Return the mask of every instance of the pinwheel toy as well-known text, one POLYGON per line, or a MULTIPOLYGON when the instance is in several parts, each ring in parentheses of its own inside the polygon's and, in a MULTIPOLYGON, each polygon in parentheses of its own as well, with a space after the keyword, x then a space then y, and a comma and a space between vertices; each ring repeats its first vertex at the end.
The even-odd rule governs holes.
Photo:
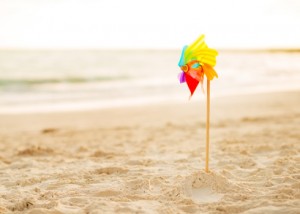
POLYGON ((206 132, 206 160, 205 171, 209 173, 209 138, 210 116, 210 82, 214 77, 218 77, 217 73, 213 68, 216 63, 216 56, 219 54, 216 50, 208 48, 204 40, 205 36, 201 35, 196 41, 189 46, 184 46, 181 55, 178 65, 182 71, 178 76, 180 83, 186 82, 191 93, 190 98, 191 98, 200 81, 203 91, 204 91, 203 87, 204 75, 207 79, 207 109, 206 132))

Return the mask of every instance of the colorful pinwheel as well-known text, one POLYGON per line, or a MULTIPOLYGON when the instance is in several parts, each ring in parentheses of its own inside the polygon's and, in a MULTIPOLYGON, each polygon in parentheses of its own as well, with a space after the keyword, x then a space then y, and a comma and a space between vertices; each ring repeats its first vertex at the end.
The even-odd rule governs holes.
POLYGON ((205 36, 201 35, 196 41, 189 46, 184 46, 181 55, 178 65, 182 71, 178 76, 180 83, 186 82, 188 86, 192 96, 200 81, 203 89, 204 74, 208 80, 212 80, 214 77, 218 77, 217 73, 213 68, 216 63, 216 56, 219 54, 216 50, 208 48, 204 40, 205 36))
POLYGON ((190 97, 192 96, 200 81, 202 88, 203 92, 203 86, 204 74, 207 79, 207 111, 206 116, 207 114, 206 121, 206 159, 205 170, 208 174, 209 170, 209 141, 210 119, 210 82, 214 77, 218 77, 217 73, 213 68, 216 63, 216 57, 218 54, 216 50, 208 48, 204 40, 205 35, 201 35, 196 41, 189 46, 185 46, 182 51, 182 53, 178 64, 182 71, 178 76, 180 83, 186 82, 188 86, 191 93, 190 97))

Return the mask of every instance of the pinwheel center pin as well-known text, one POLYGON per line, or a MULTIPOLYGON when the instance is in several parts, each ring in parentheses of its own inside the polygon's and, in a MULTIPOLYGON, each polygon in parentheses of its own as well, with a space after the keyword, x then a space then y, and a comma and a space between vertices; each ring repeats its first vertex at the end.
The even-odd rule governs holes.
POLYGON ((188 65, 183 65, 182 67, 181 65, 181 69, 183 72, 187 72, 189 69, 188 65))

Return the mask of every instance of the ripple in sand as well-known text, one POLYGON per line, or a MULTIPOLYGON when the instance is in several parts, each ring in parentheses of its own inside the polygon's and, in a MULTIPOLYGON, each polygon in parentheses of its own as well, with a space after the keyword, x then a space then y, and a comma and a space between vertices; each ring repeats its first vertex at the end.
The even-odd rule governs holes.
POLYGON ((124 174, 128 172, 128 169, 116 167, 107 167, 105 168, 100 168, 94 171, 97 174, 105 174, 109 175, 114 174, 124 174))
POLYGON ((42 132, 40 133, 45 134, 49 134, 56 133, 60 130, 59 129, 53 128, 46 128, 40 131, 42 132))
POLYGON ((34 156, 45 155, 54 154, 54 150, 50 148, 37 146, 32 146, 30 147, 29 147, 18 152, 17 155, 22 156, 34 156))
POLYGON ((109 190, 100 191, 95 193, 94 196, 99 197, 108 197, 120 195, 122 193, 119 191, 111 190, 107 189, 109 190))
POLYGON ((29 199, 25 198, 25 199, 17 201, 12 205, 9 207, 8 208, 12 211, 24 211, 28 209, 33 206, 34 203, 33 203, 32 199, 29 199))
POLYGON ((98 150, 94 152, 91 156, 92 157, 98 157, 113 158, 111 157, 115 156, 117 155, 113 153, 100 150, 98 150))

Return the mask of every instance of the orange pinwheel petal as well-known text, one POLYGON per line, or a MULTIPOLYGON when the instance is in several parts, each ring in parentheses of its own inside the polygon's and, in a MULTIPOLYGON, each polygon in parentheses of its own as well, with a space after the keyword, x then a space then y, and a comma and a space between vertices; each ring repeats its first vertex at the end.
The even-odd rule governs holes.
POLYGON ((218 78, 218 74, 216 72, 211 66, 207 64, 203 64, 203 67, 204 73, 206 76, 208 80, 213 80, 214 77, 218 78))

